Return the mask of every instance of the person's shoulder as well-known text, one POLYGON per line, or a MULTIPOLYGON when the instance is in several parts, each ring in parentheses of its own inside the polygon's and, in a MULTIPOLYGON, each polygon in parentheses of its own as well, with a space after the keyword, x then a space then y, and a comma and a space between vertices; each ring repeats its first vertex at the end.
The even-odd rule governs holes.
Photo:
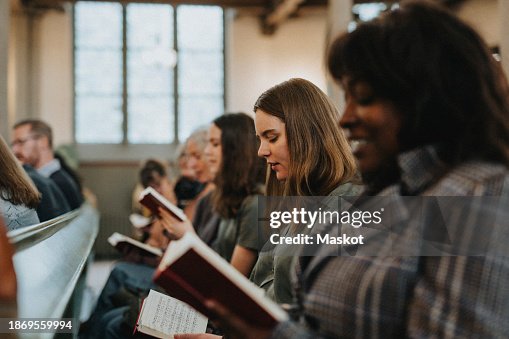
POLYGON ((346 182, 341 184, 332 191, 329 195, 332 196, 356 196, 360 195, 364 188, 364 186, 360 184, 350 182, 346 182))
POLYGON ((253 194, 246 196, 242 202, 240 209, 243 210, 250 210, 258 207, 258 197, 262 195, 260 194, 253 194))
POLYGON ((507 191, 509 184, 509 170, 505 165, 490 162, 480 161, 469 161, 455 167, 449 171, 434 185, 424 194, 429 195, 449 195, 453 196, 460 195, 500 195, 507 191))
POLYGON ((71 177, 65 170, 61 169, 59 169, 51 174, 50 177, 51 179, 61 181, 65 181, 73 184, 74 186, 74 181, 71 177))

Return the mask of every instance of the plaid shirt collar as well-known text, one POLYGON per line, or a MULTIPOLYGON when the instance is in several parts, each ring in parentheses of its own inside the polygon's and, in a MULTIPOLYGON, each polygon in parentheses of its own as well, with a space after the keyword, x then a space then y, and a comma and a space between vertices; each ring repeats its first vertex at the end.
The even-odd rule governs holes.
POLYGON ((434 184, 446 170, 446 164, 438 158, 437 145, 429 145, 424 147, 419 148, 403 153, 398 156, 398 162, 401 174, 400 179, 400 189, 402 195, 417 195, 434 184))

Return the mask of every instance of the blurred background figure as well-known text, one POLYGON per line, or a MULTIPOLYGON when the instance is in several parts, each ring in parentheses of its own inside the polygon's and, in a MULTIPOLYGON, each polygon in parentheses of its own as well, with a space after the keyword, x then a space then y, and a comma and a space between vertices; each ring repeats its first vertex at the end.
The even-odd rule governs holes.
POLYGON ((0 212, 3 216, 8 230, 16 229, 39 223, 39 219, 35 210, 39 204, 40 200, 40 195, 35 186, 12 153, 3 138, 0 136, 0 212))
POLYGON ((71 174, 67 165, 55 157, 53 150, 53 139, 51 127, 43 121, 34 119, 23 120, 15 124, 13 128, 13 139, 11 145, 15 156, 24 164, 28 164, 34 168, 43 176, 49 178, 54 181, 63 193, 71 209, 75 209, 80 207, 84 200, 82 195, 80 182, 71 174))

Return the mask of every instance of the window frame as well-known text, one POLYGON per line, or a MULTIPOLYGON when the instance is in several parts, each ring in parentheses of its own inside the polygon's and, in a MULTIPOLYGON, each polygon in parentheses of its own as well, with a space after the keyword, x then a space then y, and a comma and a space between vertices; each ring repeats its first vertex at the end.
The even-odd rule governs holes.
MULTIPOLYGON (((178 24, 178 6, 193 6, 193 4, 164 4, 173 8, 173 47, 177 54, 177 60, 173 70, 173 114, 174 122, 173 126, 174 138, 168 143, 130 143, 128 139, 128 119, 129 115, 128 106, 129 99, 128 90, 128 62, 127 57, 128 53, 127 38, 127 9, 128 3, 119 3, 122 7, 122 96, 122 141, 118 143, 78 143, 76 136, 77 128, 76 123, 77 117, 76 94, 76 59, 77 51, 75 22, 76 18, 75 2, 72 6, 72 79, 73 93, 72 102, 73 108, 72 131, 72 138, 81 159, 93 161, 135 161, 150 157, 168 158, 182 142, 179 129, 179 119, 180 115, 179 108, 179 73, 178 24)), ((226 10, 223 6, 211 5, 198 5, 203 6, 209 6, 220 7, 222 11, 223 28, 222 41, 223 74, 222 105, 224 113, 227 100, 226 94, 227 84, 226 54, 227 30, 227 23, 226 10)))

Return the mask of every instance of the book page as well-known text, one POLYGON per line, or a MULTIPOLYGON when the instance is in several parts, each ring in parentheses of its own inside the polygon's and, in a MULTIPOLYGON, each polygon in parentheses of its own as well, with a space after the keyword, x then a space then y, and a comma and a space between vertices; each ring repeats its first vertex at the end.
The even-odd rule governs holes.
POLYGON ((166 295, 150 289, 149 294, 145 300, 142 309, 138 322, 138 331, 143 332, 144 327, 154 330, 161 333, 170 338, 175 334, 190 333, 205 333, 208 319, 193 309, 185 303, 166 295))
POLYGON ((163 253, 161 249, 152 246, 138 241, 126 236, 119 233, 115 232, 107 239, 110 244, 115 247, 116 246, 121 242, 126 242, 131 244, 139 248, 144 250, 157 256, 162 256, 163 253))

